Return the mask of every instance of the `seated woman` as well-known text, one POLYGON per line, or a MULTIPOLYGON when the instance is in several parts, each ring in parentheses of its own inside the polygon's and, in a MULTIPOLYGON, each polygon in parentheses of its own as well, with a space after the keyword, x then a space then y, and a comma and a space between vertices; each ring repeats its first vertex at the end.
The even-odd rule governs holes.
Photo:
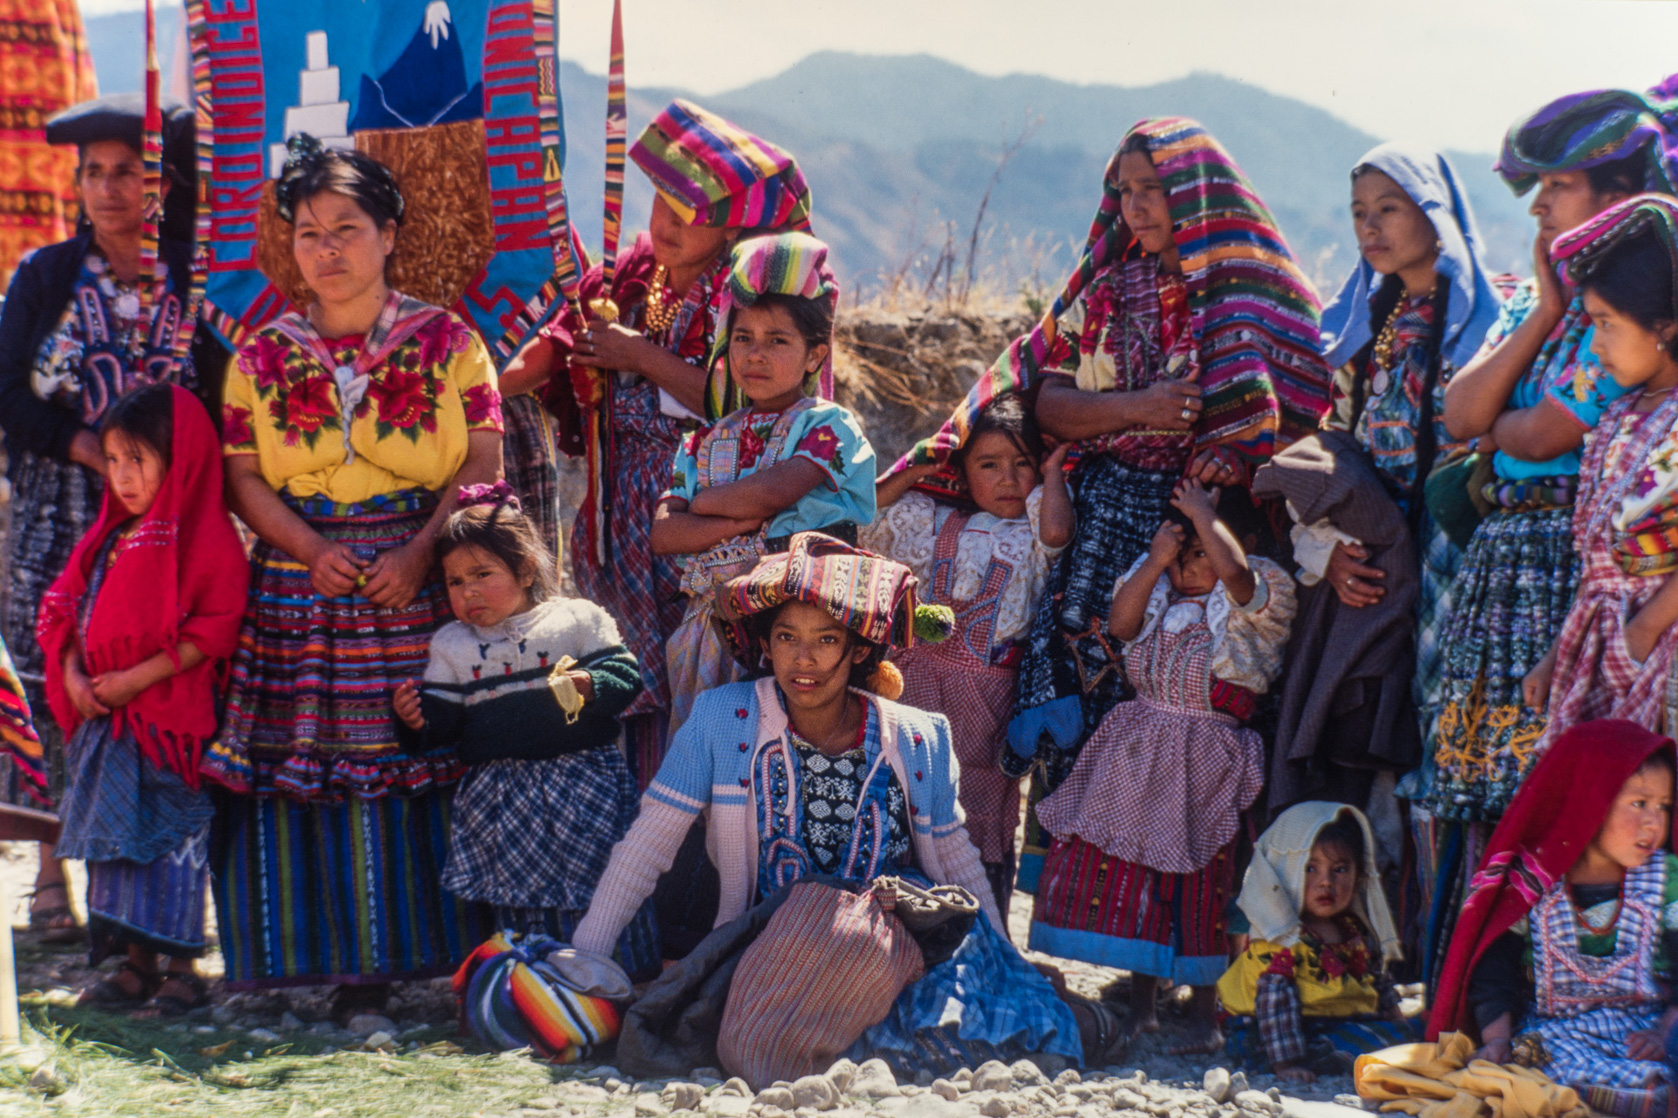
POLYGON ((886 1018, 868 1031, 859 1044, 910 1074, 924 1067, 937 1072, 1038 1051, 1099 1061, 1117 1034, 1116 1016, 1097 1003, 1066 1004, 1009 942, 982 864, 964 829, 947 719, 892 702, 875 690, 896 673, 879 671, 887 645, 911 645, 916 579, 900 564, 816 533, 799 533, 789 548, 726 586, 723 613, 741 616, 752 638, 749 660, 766 659, 772 674, 715 688, 700 695, 642 801, 639 817, 615 850, 573 939, 578 949, 608 955, 619 935, 671 863, 696 817, 708 812, 709 850, 721 878, 718 928, 777 890, 811 872, 865 884, 879 876, 907 874, 936 883, 960 885, 978 899, 982 913, 956 954, 904 989, 886 1018))
POLYGON ((1633 1116, 1666 1112, 1672 1079, 1664 1057, 1678 1008, 1670 981, 1678 947, 1678 861, 1669 850, 1674 782, 1673 743, 1629 721, 1603 720, 1581 724, 1561 735, 1543 754, 1512 801, 1482 861, 1450 947, 1428 1033, 1477 1029, 1484 1059, 1508 1064, 1516 1047, 1557 1083, 1576 1088, 1589 1106, 1602 1113, 1633 1116))

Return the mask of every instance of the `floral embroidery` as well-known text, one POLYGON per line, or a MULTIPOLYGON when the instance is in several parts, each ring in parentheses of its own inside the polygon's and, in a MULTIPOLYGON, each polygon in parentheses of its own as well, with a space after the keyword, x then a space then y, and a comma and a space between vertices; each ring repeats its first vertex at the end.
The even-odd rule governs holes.
MULTIPOLYGON (((765 449, 766 443, 764 431, 756 424, 747 424, 741 432, 739 454, 737 464, 739 469, 748 469, 755 466, 765 449)), ((768 426, 773 428, 773 421, 768 426)))
POLYGON ((1277 951, 1271 958, 1269 965, 1264 973, 1273 974, 1290 979, 1294 978, 1296 961, 1291 950, 1285 948, 1277 951))
POLYGON ((498 432, 503 430, 503 424, 500 395, 494 387, 488 384, 479 384, 466 389, 462 396, 468 427, 472 429, 491 429, 498 432))
POLYGON ((370 404, 375 408, 376 428, 381 438, 398 431, 416 443, 421 431, 436 431, 435 382, 424 374, 392 367, 372 379, 368 386, 366 399, 356 411, 363 415, 370 404))
POLYGON ((255 381, 259 390, 265 392, 271 390, 285 378, 289 348, 272 333, 263 332, 258 334, 240 354, 240 363, 255 381))
POLYGON ((283 395, 278 395, 268 403, 270 416, 276 421, 276 427, 282 430, 285 445, 296 446, 301 442, 313 450, 321 430, 339 430, 341 426, 334 380, 328 375, 304 376, 288 385, 283 395))
POLYGON ((255 436, 251 421, 251 410, 227 403, 223 407, 222 424, 222 437, 225 445, 232 448, 255 447, 255 436))
POLYGON ((416 331, 414 338, 419 343, 418 354, 420 367, 430 369, 446 364, 454 354, 466 350, 470 340, 470 333, 467 327, 453 315, 439 315, 416 331))
POLYGON ((808 456, 836 472, 840 472, 843 464, 839 459, 840 440, 829 426, 824 425, 813 428, 801 439, 796 448, 796 453, 808 456))

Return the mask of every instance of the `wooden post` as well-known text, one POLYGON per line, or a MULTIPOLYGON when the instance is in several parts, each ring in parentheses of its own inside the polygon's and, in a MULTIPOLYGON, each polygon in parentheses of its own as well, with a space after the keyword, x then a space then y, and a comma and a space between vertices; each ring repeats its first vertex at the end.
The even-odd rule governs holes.
POLYGON ((21 1044, 21 1032, 10 898, 4 880, 0 879, 0 931, 0 1051, 13 1050, 21 1044))

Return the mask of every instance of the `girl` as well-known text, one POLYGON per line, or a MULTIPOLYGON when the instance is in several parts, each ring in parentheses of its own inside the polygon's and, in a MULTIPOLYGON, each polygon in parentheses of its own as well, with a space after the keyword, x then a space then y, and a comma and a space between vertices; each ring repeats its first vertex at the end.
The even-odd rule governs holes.
POLYGON ((1072 536, 1073 514, 1063 466, 1071 444, 1062 443, 1043 463, 1043 448, 1035 423, 1019 393, 1007 393, 984 405, 960 442, 937 461, 896 471, 880 482, 875 494, 884 514, 862 534, 864 545, 904 563, 929 590, 928 599, 953 608, 957 630, 946 643, 920 645, 896 658, 904 677, 904 702, 949 717, 961 772, 960 795, 968 832, 979 851, 1001 912, 1008 913, 1015 868, 1015 836, 1020 816, 1020 779, 1003 774, 999 764, 1017 687, 1020 646, 1050 568, 1072 536), (971 508, 943 502, 910 487, 923 483, 934 486, 941 471, 957 484, 943 488, 971 508))
POLYGON ((1678 564, 1678 364, 1678 311, 1673 274, 1678 267, 1678 198, 1643 194, 1615 206, 1557 241, 1554 255, 1565 262, 1579 284, 1595 331, 1592 348, 1608 375, 1631 392, 1608 408, 1587 446, 1573 521, 1575 543, 1583 568, 1578 592, 1552 652, 1530 675, 1532 703, 1541 705, 1553 678, 1558 686, 1549 697, 1548 724, 1539 748, 1575 723, 1601 717, 1627 718, 1655 730, 1670 716, 1669 677, 1678 638, 1678 580, 1669 577, 1678 564))
POLYGON ((1225 1012, 1257 1019, 1236 1036, 1235 1046, 1270 1064, 1278 1076, 1297 1082, 1313 1082, 1317 1073, 1344 1074, 1350 1057, 1412 1038, 1387 1024, 1401 1021, 1396 990, 1386 974, 1384 960, 1399 954, 1396 930, 1381 887, 1370 824, 1356 808, 1314 800, 1287 809, 1259 838, 1237 902, 1251 929, 1252 940, 1218 982, 1218 995, 1225 1012))
POLYGON ((712 361, 724 376, 739 384, 752 403, 722 418, 709 432, 690 435, 675 456, 671 485, 655 512, 651 543, 655 553, 686 556, 682 579, 689 607, 665 650, 671 690, 670 732, 680 727, 700 691, 740 678, 741 669, 714 624, 713 592, 729 578, 751 569, 765 553, 784 550, 792 533, 814 529, 855 539, 855 527, 874 520, 874 453, 852 412, 813 393, 830 376, 836 285, 826 264, 827 246, 804 233, 789 233, 747 241, 733 252, 721 338, 712 361))
MULTIPOLYGON (((460 899, 495 905, 498 928, 569 941, 612 849, 635 815, 635 787, 617 742, 620 715, 641 689, 639 669, 609 614, 592 602, 560 597, 551 555, 505 482, 462 489, 459 508, 446 523, 435 548, 455 618, 433 637, 424 684, 409 679, 395 691, 394 708, 407 727, 420 732, 419 751, 450 750, 472 769, 453 802, 449 855, 441 885, 460 899)), ((620 964, 632 975, 655 969, 660 958, 645 909, 620 940, 620 964)))
POLYGON ((1476 1028, 1483 1044, 1481 1058, 1508 1064, 1517 1040, 1535 1039, 1518 1046, 1536 1057, 1536 1066, 1557 1083, 1575 1088, 1594 1111, 1629 1116, 1666 1113, 1671 1081, 1665 1054, 1678 1009, 1671 982, 1678 953, 1678 861, 1669 850, 1674 784, 1673 743, 1631 722, 1603 720, 1580 724, 1559 735, 1520 787, 1492 838, 1462 913, 1446 961, 1428 1034, 1476 1028))
POLYGON ((1155 999, 1159 977, 1195 987, 1196 1034, 1182 1051, 1217 1051, 1223 1041, 1214 1020, 1213 986, 1226 965, 1225 912, 1233 887, 1237 820, 1263 787, 1264 746, 1258 733, 1240 727, 1279 672, 1295 601, 1290 575, 1266 559, 1249 556, 1215 509, 1218 493, 1190 479, 1179 483, 1171 504, 1187 520, 1162 523, 1149 548, 1115 586, 1107 630, 1122 643, 1125 669, 1138 697, 1114 707, 1093 735, 1060 788, 1038 805, 1038 819, 1053 838, 1037 893, 1029 944, 1037 950, 1133 971, 1131 1028, 1157 1031, 1155 999))
POLYGON ((222 468, 216 431, 202 404, 181 387, 162 384, 141 389, 115 403, 105 416, 101 439, 109 481, 98 518, 43 601, 38 636, 47 657, 47 695, 66 736, 71 783, 61 806, 61 856, 87 859, 92 962, 124 953, 118 972, 89 990, 86 999, 108 1006, 136 1006, 150 1000, 158 1012, 173 1015, 206 1003, 208 994, 193 965, 205 949, 204 918, 211 798, 200 786, 199 759, 218 725, 218 682, 235 648, 249 580, 247 559, 220 494, 222 468), (157 969, 160 954, 168 959, 163 975, 157 969))

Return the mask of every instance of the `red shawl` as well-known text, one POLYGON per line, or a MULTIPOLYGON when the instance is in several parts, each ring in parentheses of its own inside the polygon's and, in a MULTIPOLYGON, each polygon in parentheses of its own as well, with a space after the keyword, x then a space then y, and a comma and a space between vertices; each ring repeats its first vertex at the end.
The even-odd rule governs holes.
POLYGON ((1572 868, 1595 837, 1623 785, 1645 760, 1661 749, 1672 752, 1674 743, 1629 720, 1599 720, 1576 725, 1557 738, 1545 751, 1522 784, 1492 836, 1451 939, 1428 1029, 1430 1040, 1445 1032, 1474 1028, 1467 994, 1471 975, 1485 951, 1535 905, 1547 889, 1572 868))
POLYGON ((67 736, 83 721, 65 690, 63 665, 66 652, 80 637, 83 662, 89 675, 129 668, 163 651, 175 659, 178 644, 189 640, 206 659, 152 687, 112 714, 114 732, 132 731, 147 761, 180 775, 189 787, 198 787, 198 763, 204 746, 218 728, 217 685, 237 643, 250 577, 248 560, 225 505, 219 435, 202 404, 186 390, 174 386, 172 459, 155 502, 125 539, 116 544, 84 634, 78 634, 78 613, 104 542, 129 516, 109 486, 97 521, 77 545, 66 568, 44 597, 36 631, 46 657, 46 691, 51 710, 67 736))

